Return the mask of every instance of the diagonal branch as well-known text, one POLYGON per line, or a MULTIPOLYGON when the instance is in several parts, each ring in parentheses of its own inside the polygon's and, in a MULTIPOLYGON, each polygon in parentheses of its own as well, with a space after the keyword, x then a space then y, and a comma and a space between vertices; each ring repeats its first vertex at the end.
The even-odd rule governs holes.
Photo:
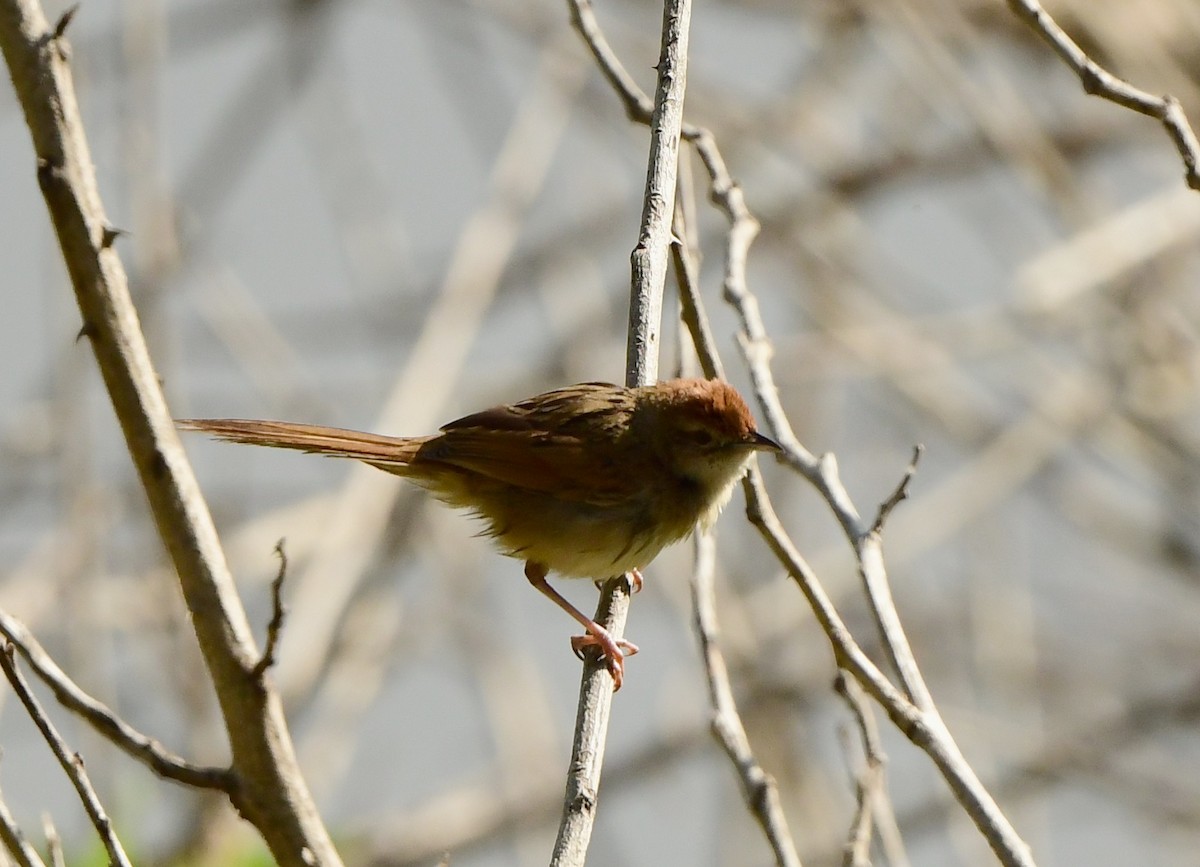
POLYGON ((45 863, 21 830, 2 797, 0 795, 0 840, 12 861, 18 867, 45 867, 45 863))
POLYGON ((135 730, 105 705, 86 693, 63 672, 23 623, 0 610, 0 631, 24 658, 36 676, 50 688, 59 702, 89 723, 95 731, 160 776, 185 785, 230 792, 235 784, 234 776, 226 769, 194 765, 165 749, 158 741, 135 730))
POLYGON ((110 864, 116 867, 130 867, 130 863, 112 827, 111 823, 87 774, 80 754, 70 749, 47 716, 15 664, 14 646, 6 641, 0 648, 0 666, 13 689, 50 748, 77 792, 89 818, 108 854, 110 864))
POLYGON ((177 435, 133 305, 123 264, 112 243, 115 237, 106 218, 76 97, 67 47, 62 36, 65 20, 52 31, 37 0, 0 0, 0 46, 31 136, 40 185, 81 312, 81 334, 88 338, 160 535, 175 568, 201 652, 215 688, 232 752, 233 800, 239 812, 257 828, 279 864, 337 865, 341 862, 300 773, 278 693, 253 675, 258 653, 207 508, 177 435))

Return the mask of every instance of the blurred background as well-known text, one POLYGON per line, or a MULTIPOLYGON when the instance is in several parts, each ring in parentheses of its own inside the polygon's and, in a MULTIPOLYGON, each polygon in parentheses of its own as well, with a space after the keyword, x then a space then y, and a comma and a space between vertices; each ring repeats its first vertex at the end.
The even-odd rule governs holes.
MULTIPOLYGON (((1186 190, 1177 153, 1157 123, 1092 97, 999 0, 784 1, 698 3, 692 29, 687 118, 712 129, 762 228, 748 270, 775 344, 774 370, 796 433, 813 452, 833 451, 859 511, 870 516, 898 482, 918 441, 927 448, 909 500, 893 514, 884 543, 897 603, 934 696, 965 753, 1044 866, 1200 864, 1200 430, 1197 426, 1200 194, 1186 190)), ((639 218, 648 133, 628 122, 557 1, 89 0, 71 24, 74 71, 101 187, 148 338, 175 415, 281 418, 414 435, 467 412, 575 381, 623 379, 628 261, 639 218)), ((186 438, 260 637, 280 538, 287 540, 289 617, 277 672, 305 772, 349 864, 533 865, 546 862, 559 812, 580 670, 566 643, 575 625, 525 584, 519 563, 496 556, 471 523, 379 472, 333 461, 186 438)), ((225 762, 224 738, 187 621, 87 345, 36 182, 29 136, 10 88, 0 88, 0 370, 0 605, 27 623, 74 678, 137 726, 197 762, 225 762)), ((764 865, 771 856, 708 729, 707 696, 689 613, 690 546, 677 546, 649 567, 626 632, 641 647, 615 704, 591 864, 764 865)), ((718 601, 724 645, 753 747, 778 781, 793 834, 807 864, 840 864, 860 761, 828 646, 800 596, 743 518, 740 493, 718 526, 718 601)), ((263 850, 224 802, 159 781, 53 706, 139 864, 241 864, 263 850)), ((1145 90, 1176 95, 1194 124, 1200 121, 1200 14, 1194 0, 1059 0, 1049 11, 1099 61, 1145 90)), ((889 790, 912 865, 989 865, 992 857, 925 757, 884 723, 889 790)), ((35 840, 48 813, 76 855, 96 848, 74 795, 8 690, 0 690, 0 785, 9 806, 35 840)), ((868 651, 881 658, 848 547, 824 504, 804 482, 773 462, 763 468, 781 517, 868 651)), ((731 380, 745 388, 732 314, 720 301, 722 221, 693 160, 705 296, 731 380)), ((657 4, 602 0, 595 10, 615 49, 643 88, 652 89, 661 13, 657 4)), ((662 374, 679 367, 675 301, 668 297, 662 374)), ((574 581, 563 592, 591 611, 594 588, 574 581)))

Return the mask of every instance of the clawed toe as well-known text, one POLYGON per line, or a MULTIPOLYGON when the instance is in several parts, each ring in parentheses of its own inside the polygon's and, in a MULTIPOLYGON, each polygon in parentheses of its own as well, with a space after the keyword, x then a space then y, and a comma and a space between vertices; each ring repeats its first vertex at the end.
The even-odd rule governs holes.
POLYGON ((639 593, 642 589, 644 582, 643 576, 637 568, 630 570, 627 574, 627 578, 629 582, 632 594, 639 593))
POLYGON ((584 659, 584 648, 598 647, 614 682, 614 691, 619 690, 623 684, 624 658, 636 654, 639 649, 636 645, 623 639, 615 639, 606 633, 603 637, 588 634, 571 637, 571 647, 577 658, 584 659))

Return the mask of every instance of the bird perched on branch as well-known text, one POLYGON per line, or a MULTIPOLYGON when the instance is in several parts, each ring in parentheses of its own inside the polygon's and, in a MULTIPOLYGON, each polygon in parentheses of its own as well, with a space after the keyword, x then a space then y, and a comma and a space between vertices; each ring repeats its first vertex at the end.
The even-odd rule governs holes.
POLYGON ((678 379, 649 386, 627 387, 595 382, 562 387, 511 405, 493 407, 446 424, 437 434, 421 437, 394 437, 301 423, 235 419, 191 419, 178 422, 182 428, 210 433, 223 440, 356 459, 414 482, 454 508, 466 509, 480 518, 504 554, 524 561, 527 580, 586 628, 570 642, 577 655, 593 645, 601 651, 617 690, 622 683, 624 657, 637 652, 637 646, 616 637, 561 596, 546 580, 550 573, 597 580, 627 574, 634 590, 641 588, 641 571, 663 548, 688 536, 697 525, 707 528, 716 518, 756 450, 779 450, 778 444, 757 431, 746 402, 731 385, 718 380, 678 379))

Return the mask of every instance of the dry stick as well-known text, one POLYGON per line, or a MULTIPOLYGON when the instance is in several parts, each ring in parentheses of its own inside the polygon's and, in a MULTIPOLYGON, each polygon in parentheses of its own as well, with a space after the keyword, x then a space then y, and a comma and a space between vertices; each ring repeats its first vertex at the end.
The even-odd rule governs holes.
POLYGON ((910 741, 929 755, 961 805, 985 837, 999 860, 1008 867, 1032 867, 1034 862, 1028 850, 961 753, 935 709, 931 712, 918 707, 893 686, 862 650, 840 618, 816 577, 787 536, 769 501, 757 467, 752 466, 746 482, 748 518, 760 531, 787 571, 800 586, 830 642, 839 665, 849 671, 883 708, 891 720, 910 741))
POLYGON ((869 661, 843 624, 816 579, 788 539, 772 509, 756 465, 745 481, 748 514, 807 596, 830 639, 841 665, 848 668, 910 739, 927 752, 1000 861, 1010 867, 1028 867, 1034 863, 1028 848, 964 758, 944 723, 919 670, 892 599, 883 557, 881 526, 866 528, 840 480, 834 455, 814 456, 798 441, 783 411, 769 364, 771 348, 755 297, 748 291, 745 258, 759 226, 746 206, 741 189, 731 180, 711 135, 697 138, 697 146, 706 148, 705 165, 711 169, 714 201, 732 223, 727 237, 724 294, 743 322, 738 341, 750 370, 755 392, 773 437, 784 447, 784 458, 817 488, 842 527, 855 552, 861 578, 886 651, 907 693, 902 701, 888 680, 869 661))
POLYGON ((871 867, 870 854, 870 846, 873 835, 873 812, 876 794, 883 788, 882 768, 868 764, 860 774, 856 789, 856 806, 851 825, 850 834, 843 851, 843 867, 871 867))
POLYGON ((113 234, 105 216, 75 96, 67 49, 61 37, 66 19, 52 32, 36 0, 0 0, 0 44, 30 132, 38 162, 38 177, 83 317, 82 335, 89 337, 103 378, 153 514, 176 571, 203 657, 213 681, 231 748, 237 784, 231 797, 240 813, 257 828, 280 865, 337 865, 341 863, 300 774, 278 695, 252 675, 257 655, 250 627, 231 578, 209 514, 180 445, 133 307, 124 268, 111 244, 113 234))
POLYGON ((724 658, 719 645, 714 586, 715 560, 715 544, 710 533, 698 533, 695 538, 695 562, 691 584, 696 633, 699 637, 712 709, 711 724, 712 731, 736 770, 744 798, 751 813, 764 832, 779 867, 800 867, 801 861, 792 839, 780 801, 776 782, 759 764, 753 753, 734 698, 724 658))
POLYGON ((1137 88, 1110 73, 1090 58, 1080 47, 1054 20, 1036 0, 1006 0, 1010 9, 1033 29, 1078 76, 1085 92, 1099 97, 1160 121, 1176 147, 1185 166, 1185 181, 1191 189, 1200 191, 1200 143, 1177 99, 1169 95, 1158 97, 1137 88))
POLYGON ((37 851, 21 831, 2 796, 0 796, 0 843, 19 867, 46 867, 37 851))
POLYGON ((265 648, 254 668, 255 677, 262 678, 268 669, 275 665, 278 643, 284 624, 286 613, 282 598, 282 590, 288 567, 288 560, 284 547, 285 540, 281 538, 277 543, 274 550, 280 561, 277 573, 271 584, 272 615, 268 623, 265 648))
MULTIPOLYGON (((814 485, 838 520, 855 551, 861 578, 886 651, 905 688, 903 697, 865 655, 842 622, 808 566, 799 555, 775 515, 756 467, 752 467, 745 483, 748 514, 793 578, 799 583, 830 640, 840 664, 856 677, 905 735, 929 755, 1002 864, 1012 867, 1029 867, 1034 864, 1028 845, 1022 840, 969 765, 945 725, 920 672, 891 597, 883 556, 881 529, 865 527, 839 477, 834 455, 813 456, 796 438, 780 404, 769 363, 770 345, 755 299, 745 284, 745 247, 731 229, 724 294, 743 320, 739 343, 750 370, 756 394, 774 438, 784 447, 784 458, 814 485)), ((724 185, 738 194, 727 201, 744 209, 741 193, 731 182, 724 185)))
POLYGON ((657 84, 650 124, 651 131, 649 157, 638 241, 631 255, 631 284, 626 368, 626 386, 645 386, 657 381, 662 310, 676 194, 687 65, 688 35, 691 11, 691 0, 665 0, 657 84))
MULTIPOLYGON (((657 83, 651 125, 651 137, 642 216, 637 243, 631 255, 631 286, 627 350, 626 385, 634 386, 650 384, 657 380, 662 307, 675 196, 686 77, 687 53, 691 0, 665 0, 657 83)), ((581 685, 563 813, 551 861, 552 867, 583 865, 595 818, 597 795, 612 699, 611 677, 595 655, 585 667, 581 685)), ((629 584, 623 575, 605 582, 595 619, 618 638, 622 635, 629 605, 629 584)))
POLYGON ((43 834, 45 838, 48 852, 53 867, 66 867, 66 862, 64 850, 60 834, 54 824, 51 815, 45 811, 42 816, 43 834))
POLYGON ((13 643, 5 642, 0 649, 0 667, 79 795, 90 821, 97 832, 109 856, 110 864, 130 867, 130 863, 113 829, 110 821, 85 771, 82 756, 70 750, 45 713, 15 664, 13 643))
POLYGON ((909 862, 902 843, 891 803, 886 794, 885 773, 886 757, 873 713, 860 684, 840 670, 835 681, 835 689, 847 703, 857 723, 866 767, 859 776, 856 813, 850 837, 844 852, 844 865, 869 865, 869 847, 871 840, 871 823, 875 824, 885 855, 885 862, 892 867, 908 867, 909 862))
POLYGON ((59 702, 87 722, 100 735, 163 778, 198 788, 214 789, 230 792, 236 783, 235 777, 226 769, 194 765, 168 751, 157 741, 135 730, 106 706, 85 692, 66 675, 23 624, 0 610, 0 631, 24 658, 36 676, 50 688, 59 702))
POLYGON ((700 296, 698 258, 692 245, 694 233, 690 231, 692 224, 684 219, 682 209, 676 208, 675 235, 671 247, 674 273, 676 277, 681 319, 693 338, 692 342, 704 375, 709 378, 724 379, 725 375, 721 360, 715 349, 716 343, 700 296))
MULTIPOLYGON (((801 865, 781 804, 775 780, 762 769, 753 753, 734 698, 724 658, 719 647, 714 585, 715 543, 709 534, 697 534, 696 539, 696 561, 692 577, 692 602, 695 625, 707 677, 712 715, 711 730, 734 766, 748 808, 762 829, 779 865, 801 865)), ((698 280, 699 266, 693 250, 693 236, 681 202, 676 211, 672 251, 683 319, 693 339, 703 372, 708 378, 723 378, 723 371, 699 292, 698 280)), ((690 189, 690 178, 683 176, 680 191, 690 189)))
MULTIPOLYGON (((713 731, 736 769, 750 810, 762 827, 779 865, 800 865, 772 779, 757 764, 734 705, 724 664, 716 652, 708 628, 715 625, 715 616, 706 616, 697 592, 696 615, 714 709, 713 731)), ((689 233, 680 208, 676 216, 672 250, 684 322, 690 331, 705 376, 721 376, 721 366, 698 289, 698 267, 695 257, 689 255, 689 233)), ((646 107, 648 102, 610 47, 587 0, 571 0, 572 21, 589 46, 605 77, 623 101, 630 119, 650 124, 653 131, 656 126, 646 107)), ((730 249, 726 250, 726 269, 739 260, 744 266, 745 251, 759 229, 746 208, 740 207, 740 191, 733 183, 713 184, 713 196, 727 213, 744 215, 744 219, 734 220, 730 249)), ((702 128, 685 126, 682 133, 694 144, 708 172, 728 177, 712 136, 702 128)), ((703 568, 697 562, 697 574, 703 568)))

